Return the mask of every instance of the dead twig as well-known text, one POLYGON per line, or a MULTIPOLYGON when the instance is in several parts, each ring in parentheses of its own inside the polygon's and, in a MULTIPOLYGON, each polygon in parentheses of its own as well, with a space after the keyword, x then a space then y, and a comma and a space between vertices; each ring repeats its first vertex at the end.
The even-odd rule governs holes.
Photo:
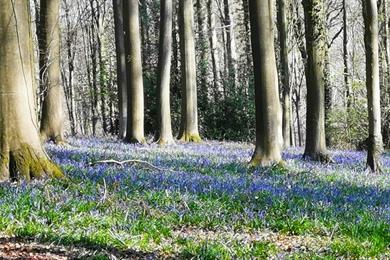
POLYGON ((107 160, 104 160, 93 162, 88 165, 93 166, 94 166, 98 164, 115 164, 123 167, 126 164, 138 164, 143 165, 150 169, 158 171, 165 171, 174 172, 174 171, 170 169, 166 169, 158 167, 146 161, 138 160, 131 160, 119 161, 111 159, 107 160))

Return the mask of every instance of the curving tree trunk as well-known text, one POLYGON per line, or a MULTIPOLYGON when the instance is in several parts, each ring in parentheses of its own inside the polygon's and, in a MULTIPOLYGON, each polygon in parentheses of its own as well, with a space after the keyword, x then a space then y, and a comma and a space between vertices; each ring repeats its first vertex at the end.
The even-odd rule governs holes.
POLYGON ((201 140, 198 129, 197 93, 196 75, 195 47, 193 25, 193 5, 192 0, 181 0, 179 4, 179 16, 180 38, 181 53, 182 79, 182 91, 183 95, 182 108, 182 117, 181 128, 179 138, 181 141, 190 142, 200 142, 201 140))
POLYGON ((327 46, 324 4, 323 0, 303 0, 304 13, 305 19, 305 30, 307 57, 306 70, 307 98, 306 142, 304 157, 317 161, 328 162, 330 159, 327 151, 325 137, 325 65, 327 53, 327 46))
POLYGON ((292 142, 291 133, 291 124, 290 120, 291 114, 290 110, 291 108, 291 95, 290 78, 288 56, 288 42, 287 13, 286 0, 278 0, 278 9, 277 20, 279 36, 280 46, 280 64, 282 89, 283 111, 283 135, 284 147, 290 147, 292 142))
POLYGON ((172 15, 173 11, 172 6, 172 0, 162 0, 161 3, 160 28, 160 43, 159 56, 158 77, 159 99, 159 125, 158 144, 170 144, 174 142, 172 132, 171 120, 170 101, 170 79, 171 65, 172 43, 172 15))
POLYGON ((364 36, 366 55, 366 81, 368 105, 369 125, 368 153, 367 164, 372 172, 380 172, 381 170, 380 156, 383 148, 382 140, 381 127, 380 89, 379 72, 379 45, 377 0, 363 0, 363 11, 365 30, 364 36))
POLYGON ((13 179, 24 179, 28 180, 47 176, 50 177, 58 177, 62 176, 61 170, 50 161, 45 152, 40 140, 35 116, 34 101, 35 84, 34 83, 34 72, 32 38, 30 24, 30 12, 29 1, 18 1, 0 0, 0 78, 2 79, 0 83, 0 180, 13 179))
POLYGON ((117 70, 117 78, 118 94, 119 122, 119 138, 121 139, 125 138, 126 134, 127 116, 127 88, 126 65, 126 60, 124 40, 124 35, 123 12, 123 0, 113 0, 114 21, 115 25, 115 40, 116 48, 117 70))
POLYGON ((278 78, 276 68, 276 62, 274 46, 273 27, 273 12, 272 8, 273 4, 273 0, 249 0, 252 44, 254 66, 256 109, 256 146, 254 154, 251 161, 251 166, 268 166, 282 161, 281 152, 283 140, 282 137, 282 127, 281 108, 279 100, 278 78))
POLYGON ((127 82, 128 107, 127 111, 128 115, 126 136, 125 141, 132 143, 145 143, 146 141, 144 135, 144 99, 143 84, 142 69, 141 46, 140 34, 139 15, 139 4, 138 0, 127 0, 123 2, 124 6, 124 19, 125 39, 127 82))
POLYGON ((39 31, 38 35, 39 39, 40 57, 40 78, 41 88, 44 94, 44 99, 42 109, 42 114, 40 130, 41 137, 44 141, 48 140, 53 141, 56 143, 62 143, 64 140, 63 132, 64 122, 63 99, 63 94, 61 86, 60 53, 60 31, 59 24, 60 0, 41 0, 40 5, 40 16, 39 31))

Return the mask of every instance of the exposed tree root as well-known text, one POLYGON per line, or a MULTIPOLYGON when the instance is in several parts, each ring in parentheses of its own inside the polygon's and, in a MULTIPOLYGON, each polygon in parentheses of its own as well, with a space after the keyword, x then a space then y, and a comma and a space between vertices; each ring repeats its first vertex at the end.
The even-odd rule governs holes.
POLYGON ((283 165, 282 160, 281 158, 276 158, 280 156, 278 156, 274 158, 273 156, 264 156, 258 153, 255 153, 252 158, 249 164, 250 167, 270 167, 279 165, 283 165))
POLYGON ((170 145, 175 144, 175 142, 173 138, 162 138, 158 139, 156 143, 159 145, 170 145))
POLYGON ((316 161, 327 164, 334 163, 334 161, 328 153, 321 152, 319 153, 306 153, 303 155, 303 159, 307 160, 316 161))

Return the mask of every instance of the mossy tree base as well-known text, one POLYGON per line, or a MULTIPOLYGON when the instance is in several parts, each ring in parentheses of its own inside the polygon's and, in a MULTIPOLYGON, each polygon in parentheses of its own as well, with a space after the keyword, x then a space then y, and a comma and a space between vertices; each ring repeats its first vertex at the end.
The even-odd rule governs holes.
POLYGON ((179 141, 183 142, 187 142, 200 143, 202 142, 202 140, 199 134, 195 133, 197 134, 184 133, 179 139, 179 141))
POLYGON ((158 139, 156 143, 159 145, 163 146, 164 145, 171 145, 175 144, 175 142, 173 138, 162 138, 158 139))
POLYGON ((334 162, 330 155, 326 152, 322 152, 312 153, 305 152, 303 156, 303 159, 320 162, 323 163, 332 163, 334 162))
POLYGON ((282 165, 282 158, 278 154, 274 156, 270 155, 264 155, 260 153, 256 152, 255 152, 249 164, 250 167, 269 167, 277 165, 282 165))
POLYGON ((57 166, 48 159, 46 155, 42 154, 34 149, 30 146, 26 144, 23 144, 20 149, 12 151, 4 152, 0 154, 0 179, 5 180, 9 179, 13 181, 23 179, 28 181, 34 179, 38 179, 47 177, 54 178, 59 178, 63 177, 63 174, 59 167, 57 166))

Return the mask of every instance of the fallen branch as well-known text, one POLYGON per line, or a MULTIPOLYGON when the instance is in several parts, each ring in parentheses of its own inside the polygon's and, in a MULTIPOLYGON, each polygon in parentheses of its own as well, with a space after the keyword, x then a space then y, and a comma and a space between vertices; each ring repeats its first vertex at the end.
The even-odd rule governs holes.
POLYGON ((174 172, 173 170, 161 168, 154 165, 146 161, 138 160, 131 160, 119 161, 111 159, 107 160, 103 160, 94 162, 89 164, 91 166, 93 166, 99 164, 115 164, 123 167, 126 164, 138 164, 143 165, 150 169, 160 171, 165 171, 174 172))

